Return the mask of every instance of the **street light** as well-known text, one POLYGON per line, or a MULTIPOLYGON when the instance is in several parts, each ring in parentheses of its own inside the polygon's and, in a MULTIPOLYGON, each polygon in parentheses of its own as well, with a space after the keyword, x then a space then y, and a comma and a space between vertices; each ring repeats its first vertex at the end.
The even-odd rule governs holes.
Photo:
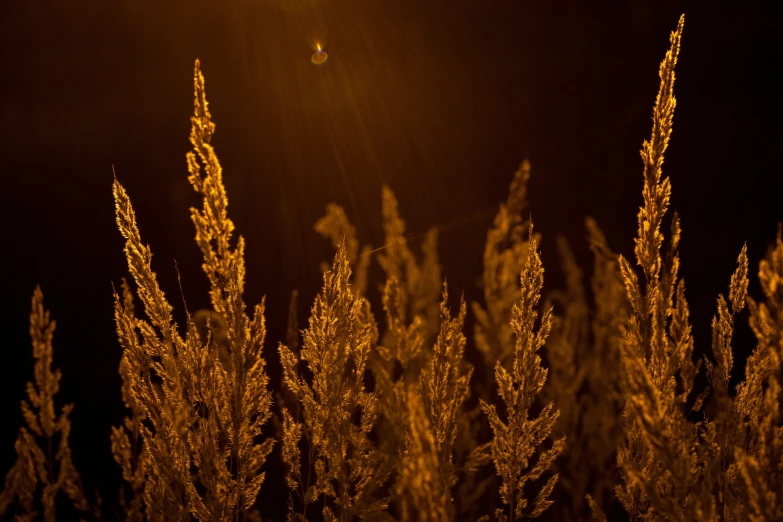
POLYGON ((311 57, 311 62, 316 65, 321 65, 326 62, 328 57, 327 53, 322 50, 320 43, 317 43, 317 50, 311 57))

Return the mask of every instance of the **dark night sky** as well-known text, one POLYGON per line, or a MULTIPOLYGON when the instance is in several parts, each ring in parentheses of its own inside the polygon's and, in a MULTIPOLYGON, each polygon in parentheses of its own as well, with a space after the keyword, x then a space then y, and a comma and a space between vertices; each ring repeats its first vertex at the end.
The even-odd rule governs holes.
MULTIPOLYGON (((111 196, 112 164, 135 205, 142 237, 154 250, 153 266, 182 320, 174 263, 176 258, 190 310, 208 305, 207 288, 187 209, 198 202, 186 179, 185 157, 192 104, 192 60, 201 59, 216 130, 213 142, 223 165, 232 218, 248 243, 248 304, 267 294, 269 332, 266 351, 275 385, 279 369, 275 347, 283 338, 289 292, 299 287, 302 319, 320 284, 319 262, 331 256, 329 246, 311 228, 330 200, 342 204, 359 229, 360 240, 381 246, 380 187, 385 182, 396 192, 402 214, 417 239, 432 224, 442 228, 440 252, 451 291, 475 300, 486 230, 521 159, 531 159, 530 208, 542 242, 549 290, 561 283, 553 238, 564 233, 588 273, 591 265, 582 222, 586 214, 596 217, 614 249, 631 256, 642 183, 638 150, 650 131, 651 111, 658 84, 657 69, 681 11, 687 15, 675 90, 677 98, 673 139, 664 168, 673 183, 673 206, 682 214, 684 233, 681 254, 698 349, 709 348, 709 323, 717 294, 725 291, 743 241, 748 241, 753 275, 751 290, 757 298, 756 267, 783 216, 779 187, 780 162, 772 160, 781 143, 781 16, 768 5, 640 0, 617 6, 606 2, 493 0, 383 0, 81 1, 3 0, 0 4, 0 139, 3 357, 0 372, 0 474, 10 468, 25 382, 33 377, 27 325, 30 295, 37 282, 56 321, 55 363, 64 373, 59 401, 74 402, 72 442, 76 463, 90 488, 98 481, 110 505, 120 476, 109 452, 109 427, 122 419, 117 368, 120 352, 113 330, 111 284, 127 274, 111 196), (317 40, 330 55, 325 67, 314 68, 308 60, 317 40)), ((738 334, 746 352, 752 345, 744 325, 738 334)))

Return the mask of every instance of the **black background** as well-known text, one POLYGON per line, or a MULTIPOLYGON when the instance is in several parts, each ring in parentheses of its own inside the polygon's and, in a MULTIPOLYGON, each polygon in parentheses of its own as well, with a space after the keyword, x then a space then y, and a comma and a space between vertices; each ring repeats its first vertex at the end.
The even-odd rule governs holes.
MULTIPOLYGON (((709 350, 709 325, 718 292, 725 292, 743 241, 748 241, 754 297, 758 297, 757 266, 783 217, 777 156, 781 141, 781 18, 771 4, 658 1, 611 2, 479 0, 386 0, 78 1, 6 0, 0 3, 0 213, 1 238, 0 474, 11 466, 25 382, 33 377, 27 321, 33 287, 39 282, 57 326, 54 360, 63 373, 59 403, 75 402, 71 447, 89 492, 98 485, 110 513, 121 476, 110 455, 109 432, 123 417, 117 370, 120 353, 113 326, 111 284, 127 274, 111 196, 112 164, 135 205, 142 237, 154 251, 153 266, 182 323, 183 315, 174 263, 176 259, 190 311, 208 306, 208 295, 187 207, 200 203, 185 179, 194 60, 200 57, 217 132, 213 141, 223 166, 231 217, 248 242, 246 302, 251 305, 267 295, 267 357, 274 387, 280 383, 276 344, 283 340, 290 291, 300 289, 300 326, 320 284, 319 262, 332 256, 330 246, 311 228, 330 200, 344 205, 363 242, 381 246, 380 189, 384 182, 394 190, 415 244, 433 224, 441 229, 440 253, 454 301, 461 290, 470 301, 482 296, 477 286, 486 231, 521 159, 531 159, 530 210, 540 233, 549 290, 562 284, 553 238, 564 233, 589 275, 592 266, 583 225, 585 215, 595 216, 615 250, 631 256, 642 183, 638 149, 649 134, 659 66, 681 11, 687 15, 675 90, 677 100, 673 138, 664 168, 673 182, 673 207, 680 211, 684 230, 681 255, 698 350, 709 350), (317 41, 330 55, 324 67, 308 63, 317 41)), ((280 520, 284 506, 276 454, 261 494, 266 514, 280 520)), ((739 375, 745 356, 754 345, 743 317, 737 335, 739 375)))

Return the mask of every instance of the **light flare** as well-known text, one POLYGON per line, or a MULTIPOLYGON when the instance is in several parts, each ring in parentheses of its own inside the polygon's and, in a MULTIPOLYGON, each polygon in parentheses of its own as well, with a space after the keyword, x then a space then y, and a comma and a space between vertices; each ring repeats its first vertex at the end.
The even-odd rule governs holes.
POLYGON ((320 43, 316 43, 317 50, 311 57, 311 62, 316 65, 320 65, 324 64, 327 60, 328 56, 326 52, 324 52, 322 48, 320 43))

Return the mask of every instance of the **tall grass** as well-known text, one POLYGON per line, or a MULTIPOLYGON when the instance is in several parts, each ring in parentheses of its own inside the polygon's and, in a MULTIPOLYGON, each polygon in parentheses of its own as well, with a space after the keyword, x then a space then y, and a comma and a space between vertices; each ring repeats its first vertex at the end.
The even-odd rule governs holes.
MULTIPOLYGON (((114 293, 116 332, 122 352, 119 370, 127 415, 122 425, 111 429, 111 449, 125 483, 115 513, 125 520, 263 520, 272 503, 286 504, 288 521, 382 521, 523 520, 547 514, 558 520, 602 520, 619 503, 630 520, 727 521, 783 521, 783 417, 780 402, 783 362, 783 232, 758 266, 763 302, 749 298, 748 250, 742 246, 726 297, 718 296, 710 354, 697 360, 685 285, 679 274, 680 218, 669 211, 673 182, 663 174, 664 157, 673 130, 675 70, 681 46, 685 18, 680 18, 660 67, 651 136, 642 144, 642 196, 633 259, 613 252, 595 220, 586 219, 587 236, 594 260, 588 286, 567 241, 557 240, 566 288, 545 291, 539 238, 525 213, 530 164, 523 161, 487 235, 483 258, 483 301, 472 305, 473 332, 464 332, 468 309, 463 297, 454 312, 437 251, 437 231, 429 231, 421 245, 411 245, 392 190, 384 186, 380 201, 386 242, 380 250, 362 244, 343 207, 331 203, 314 228, 335 246, 333 262, 322 265, 323 285, 312 305, 306 328, 299 332, 293 293, 286 339, 278 348, 283 388, 271 391, 265 363, 266 324, 263 299, 249 314, 242 297, 246 275, 243 237, 235 238, 220 163, 210 141, 214 133, 199 62, 195 64, 188 179, 203 204, 190 210, 212 307, 191 314, 184 301, 186 324, 175 324, 172 306, 159 284, 128 193, 115 176, 112 190, 131 280, 114 293), (757 341, 741 383, 732 389, 734 327, 745 311, 757 341), (265 469, 274 446, 283 468, 287 495, 264 497, 265 469), (384 279, 371 285, 371 262, 377 259, 384 279), (275 414, 277 441, 265 427, 275 414), (369 304, 378 295, 380 310, 369 304)), ((51 369, 53 324, 36 287, 30 319, 35 377, 21 406, 26 426, 19 429, 16 463, 8 473, 0 497, 0 515, 15 515, 18 519, 101 518, 100 499, 88 503, 68 445, 71 404, 54 414, 60 373, 51 369)))

